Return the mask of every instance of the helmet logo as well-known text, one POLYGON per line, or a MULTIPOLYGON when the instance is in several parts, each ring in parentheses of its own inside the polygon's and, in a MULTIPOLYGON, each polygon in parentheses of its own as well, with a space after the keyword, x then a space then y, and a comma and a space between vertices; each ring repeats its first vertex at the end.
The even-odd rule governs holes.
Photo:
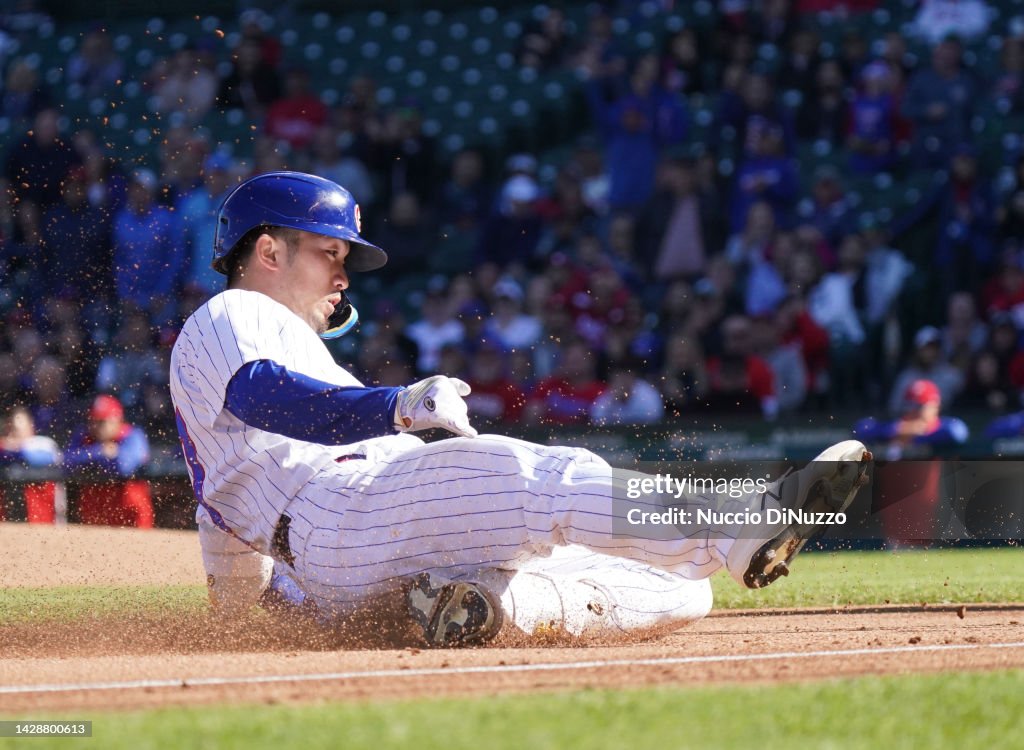
POLYGON ((359 205, 355 203, 354 210, 354 215, 357 233, 361 233, 361 213, 359 205))

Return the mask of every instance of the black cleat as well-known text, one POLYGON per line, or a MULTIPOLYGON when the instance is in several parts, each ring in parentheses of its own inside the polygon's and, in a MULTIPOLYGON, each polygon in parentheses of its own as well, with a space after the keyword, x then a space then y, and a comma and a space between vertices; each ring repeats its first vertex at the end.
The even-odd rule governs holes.
POLYGON ((443 584, 438 588, 432 587, 429 573, 420 573, 408 583, 406 598, 410 614, 423 629, 424 639, 429 647, 448 648, 484 644, 493 639, 500 631, 503 620, 501 606, 491 593, 477 583, 460 581, 443 584))
MULTIPOLYGON (((848 439, 825 450, 803 469, 783 478, 780 484, 780 495, 796 500, 786 507, 801 509, 805 514, 819 514, 842 513, 851 504, 858 491, 868 480, 867 470, 873 456, 861 442, 848 439)), ((738 539, 729 554, 730 571, 735 578, 741 570, 740 582, 748 588, 754 589, 763 588, 781 577, 789 576, 791 562, 809 541, 824 533, 828 525, 821 523, 800 523, 794 522, 786 525, 768 542, 746 539, 738 539), (750 560, 743 565, 743 560, 748 554, 750 560)))

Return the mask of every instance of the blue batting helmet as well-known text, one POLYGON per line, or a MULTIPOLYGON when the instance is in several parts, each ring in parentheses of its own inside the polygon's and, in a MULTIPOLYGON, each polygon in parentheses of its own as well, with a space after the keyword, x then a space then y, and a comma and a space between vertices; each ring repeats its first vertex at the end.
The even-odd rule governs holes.
POLYGON ((387 261, 387 253, 359 236, 361 226, 359 206, 348 191, 332 181, 311 174, 289 171, 279 171, 258 175, 240 184, 223 200, 217 216, 212 265, 218 272, 227 273, 225 260, 246 233, 260 226, 270 226, 290 228, 348 241, 351 249, 345 263, 347 271, 370 271, 382 267, 387 261))

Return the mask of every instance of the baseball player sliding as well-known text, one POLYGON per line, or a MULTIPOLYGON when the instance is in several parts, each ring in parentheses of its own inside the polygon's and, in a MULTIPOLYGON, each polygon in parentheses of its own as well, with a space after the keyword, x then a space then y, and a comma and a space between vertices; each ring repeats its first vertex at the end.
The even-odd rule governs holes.
MULTIPOLYGON (((449 646, 487 642, 505 624, 529 634, 548 627, 582 635, 682 624, 702 618, 711 610, 710 575, 722 567, 742 585, 756 589, 778 578, 821 524, 802 522, 766 524, 758 534, 703 528, 667 541, 612 534, 616 511, 611 490, 624 476, 588 450, 538 445, 501 436, 476 434, 467 415, 467 384, 439 374, 405 387, 366 387, 333 360, 321 339, 342 335, 358 318, 345 293, 352 275, 385 265, 387 254, 361 237, 359 209, 348 191, 327 180, 298 172, 274 172, 250 178, 227 196, 219 212, 212 265, 227 276, 227 289, 199 308, 184 325, 172 352, 170 384, 181 442, 198 503, 197 519, 212 601, 225 613, 251 607, 267 589, 328 619, 348 616, 380 595, 401 590, 427 644, 449 646), (456 436, 427 444, 410 433, 440 427, 456 436)), ((783 496, 796 508, 841 512, 852 500, 872 458, 860 441, 846 441, 829 448, 808 466, 769 485, 768 491, 741 496, 686 495, 672 503, 690 511, 712 507, 736 513, 778 506, 783 496)))

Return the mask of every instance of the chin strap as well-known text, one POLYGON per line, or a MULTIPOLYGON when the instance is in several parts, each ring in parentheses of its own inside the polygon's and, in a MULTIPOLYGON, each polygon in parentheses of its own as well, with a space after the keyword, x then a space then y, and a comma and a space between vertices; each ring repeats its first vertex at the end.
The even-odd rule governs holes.
POLYGON ((359 319, 357 310, 343 291, 341 300, 328 320, 327 329, 319 335, 322 340, 329 340, 339 338, 348 332, 355 326, 359 319))

